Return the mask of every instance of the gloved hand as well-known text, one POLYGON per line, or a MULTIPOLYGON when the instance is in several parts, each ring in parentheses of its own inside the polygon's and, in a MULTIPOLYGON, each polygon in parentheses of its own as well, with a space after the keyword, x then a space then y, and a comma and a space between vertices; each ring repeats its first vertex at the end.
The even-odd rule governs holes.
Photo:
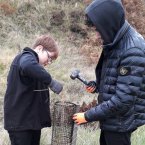
POLYGON ((87 84, 89 85, 86 85, 86 91, 90 93, 95 93, 96 91, 97 85, 95 81, 91 81, 87 84))
POLYGON ((56 80, 52 80, 49 86, 49 87, 54 93, 58 94, 62 91, 63 87, 63 85, 57 81, 56 80))
POLYGON ((85 112, 81 113, 78 113, 74 114, 72 119, 73 119, 75 123, 79 125, 87 122, 85 119, 85 115, 84 114, 85 112))

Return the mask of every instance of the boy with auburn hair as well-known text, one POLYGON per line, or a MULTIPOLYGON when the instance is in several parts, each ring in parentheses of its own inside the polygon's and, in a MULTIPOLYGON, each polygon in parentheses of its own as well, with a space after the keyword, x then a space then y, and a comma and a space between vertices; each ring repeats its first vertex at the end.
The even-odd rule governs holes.
POLYGON ((49 64, 53 62, 52 61, 57 59, 58 55, 58 48, 55 42, 51 36, 47 35, 43 35, 36 39, 32 49, 27 47, 23 49, 22 53, 18 54, 14 59, 11 65, 9 73, 7 79, 7 87, 5 96, 4 101, 4 128, 8 131, 11 142, 12 145, 39 145, 40 143, 41 129, 45 127, 50 127, 51 125, 50 111, 49 104, 50 106, 50 101, 49 88, 55 93, 59 94, 63 88, 62 84, 52 78, 50 74, 43 67, 49 64))

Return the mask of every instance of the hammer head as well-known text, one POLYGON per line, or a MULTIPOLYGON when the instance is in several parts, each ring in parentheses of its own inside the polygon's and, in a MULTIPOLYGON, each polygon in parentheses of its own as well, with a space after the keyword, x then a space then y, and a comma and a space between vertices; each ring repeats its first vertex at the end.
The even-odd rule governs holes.
POLYGON ((76 70, 72 71, 72 72, 70 76, 70 78, 74 80, 74 79, 78 78, 80 71, 79 70, 76 70))

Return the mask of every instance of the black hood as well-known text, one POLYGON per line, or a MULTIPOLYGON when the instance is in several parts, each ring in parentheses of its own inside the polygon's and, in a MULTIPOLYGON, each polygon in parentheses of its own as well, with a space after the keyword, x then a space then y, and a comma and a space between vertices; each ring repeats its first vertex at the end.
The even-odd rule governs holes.
POLYGON ((96 32, 97 31, 100 33, 103 40, 104 45, 107 45, 113 42, 118 32, 121 28, 125 22, 125 12, 123 6, 121 2, 121 0, 94 0, 86 9, 86 14, 89 19, 90 19, 96 28, 96 32))

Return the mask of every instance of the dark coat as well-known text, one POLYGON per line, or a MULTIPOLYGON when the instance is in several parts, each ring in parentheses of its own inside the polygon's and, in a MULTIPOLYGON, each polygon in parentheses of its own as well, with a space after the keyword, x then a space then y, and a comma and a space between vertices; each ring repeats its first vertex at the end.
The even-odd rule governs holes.
POLYGON ((49 105, 49 94, 48 85, 49 85, 51 81, 51 77, 49 73, 39 64, 39 61, 37 53, 33 51, 33 50, 29 48, 25 48, 22 53, 16 56, 11 65, 7 80, 7 87, 5 96, 4 101, 4 126, 6 130, 26 130, 30 129, 35 130, 39 130, 44 127, 49 127, 51 126, 51 122, 49 105), (38 91, 38 90, 42 90, 43 91, 38 91))
MULTIPOLYGON (((103 130, 122 132, 132 131, 141 125, 145 124, 145 41, 141 35, 133 28, 130 25, 126 20, 123 25, 120 25, 116 34, 113 38, 113 41, 106 39, 111 42, 103 46, 103 51, 100 59, 98 64, 96 68, 96 74, 98 89, 99 94, 98 99, 99 104, 95 107, 86 112, 85 115, 87 121, 100 121, 100 128, 103 130)), ((99 7, 97 1, 94 2, 94 7, 88 10, 87 13, 91 19, 92 17, 92 13, 95 15, 93 10, 95 6, 99 7)), ((103 0, 103 2, 108 2, 113 4, 114 0, 103 0)), ((111 27, 111 22, 110 23, 110 27, 107 28, 110 29, 114 27, 111 27)), ((104 30, 99 29, 102 34, 104 30)), ((120 9, 122 9, 121 3, 117 3, 120 4, 120 9)), ((110 18, 110 22, 111 21, 114 22, 114 20, 110 18)), ((93 21, 95 25, 97 21, 93 21)), ((104 38, 110 38, 107 36, 104 38)), ((103 4, 101 2, 102 6, 103 8, 103 4)))

